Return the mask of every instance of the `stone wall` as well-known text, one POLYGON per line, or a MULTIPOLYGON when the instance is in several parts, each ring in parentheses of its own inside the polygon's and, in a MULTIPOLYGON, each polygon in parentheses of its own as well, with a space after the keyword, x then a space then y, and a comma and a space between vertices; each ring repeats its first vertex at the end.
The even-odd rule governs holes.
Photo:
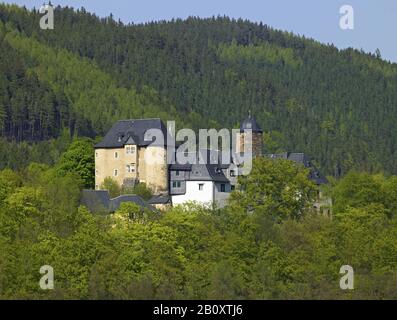
POLYGON ((129 145, 122 148, 100 149, 95 149, 95 188, 99 190, 106 177, 110 177, 116 181, 120 186, 126 185, 130 186, 139 181, 145 183, 152 189, 155 194, 168 193, 168 167, 166 161, 166 149, 162 147, 152 146, 140 148, 136 146, 129 145), (127 147, 134 147, 135 153, 127 153, 127 147), (128 172, 127 166, 130 166, 130 172, 128 172), (117 175, 114 173, 117 169, 117 175), (134 171, 131 170, 134 166, 134 171))
POLYGON ((145 168, 140 171, 140 181, 145 182, 147 186, 151 188, 155 194, 164 194, 168 193, 168 174, 167 155, 166 148, 157 146, 149 146, 142 149, 142 157, 140 153, 139 163, 141 168, 145 168))
POLYGON ((98 149, 95 150, 95 188, 99 189, 106 177, 110 177, 113 179, 121 186, 123 185, 125 179, 130 180, 135 180, 139 179, 139 172, 138 153, 137 146, 133 146, 129 145, 128 147, 134 147, 136 152, 127 154, 126 147, 122 148, 98 149), (128 164, 130 167, 130 172, 126 169, 128 164), (115 170, 117 170, 117 175, 115 174, 115 170), (133 170, 131 169, 135 166, 133 170))
POLYGON ((249 136, 251 136, 252 144, 251 148, 248 147, 247 150, 252 150, 252 154, 254 158, 255 157, 263 155, 263 137, 262 133, 251 133, 248 132, 244 133, 239 133, 237 139, 236 138, 237 144, 236 152, 244 152, 244 145, 245 135, 249 135, 248 136, 247 140, 249 141, 249 136))

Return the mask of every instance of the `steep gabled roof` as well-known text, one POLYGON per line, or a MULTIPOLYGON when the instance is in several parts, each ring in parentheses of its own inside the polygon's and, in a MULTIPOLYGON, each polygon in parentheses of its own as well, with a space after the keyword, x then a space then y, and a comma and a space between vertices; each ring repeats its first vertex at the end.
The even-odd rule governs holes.
POLYGON ((207 169, 213 181, 218 182, 226 182, 224 183, 230 182, 224 174, 222 170, 223 167, 217 165, 213 165, 209 164, 211 165, 207 165, 207 169))
POLYGON ((185 180, 192 181, 206 181, 223 182, 225 183, 230 182, 229 181, 224 174, 220 167, 221 166, 210 164, 193 164, 190 173, 189 177, 185 180))
POLYGON ((154 119, 141 119, 121 120, 116 122, 111 128, 100 143, 96 144, 94 148, 120 148, 129 143, 133 143, 139 146, 156 145, 165 145, 167 141, 157 141, 153 136, 153 140, 145 140, 145 133, 149 134, 148 130, 153 129, 157 129, 161 130, 164 136, 164 140, 167 140, 167 132, 166 128, 164 124, 158 117, 154 119))

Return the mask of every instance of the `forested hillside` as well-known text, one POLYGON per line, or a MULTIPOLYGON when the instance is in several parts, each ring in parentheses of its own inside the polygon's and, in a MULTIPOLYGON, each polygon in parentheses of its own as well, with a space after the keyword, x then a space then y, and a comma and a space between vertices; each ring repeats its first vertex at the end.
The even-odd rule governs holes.
POLYGON ((212 126, 233 127, 251 110, 266 132, 265 145, 268 152, 289 151, 302 151, 311 156, 324 173, 332 175, 338 163, 344 174, 351 169, 397 173, 397 65, 383 61, 381 57, 350 49, 341 51, 334 47, 273 29, 266 25, 221 17, 209 19, 192 18, 165 22, 156 22, 140 25, 124 25, 112 18, 100 19, 82 9, 77 11, 67 8, 56 8, 54 30, 39 30, 39 14, 16 7, 0 5, 0 47, 1 53, 0 72, 0 126, 3 136, 20 140, 39 140, 57 137, 66 127, 74 134, 92 136, 104 134, 112 122, 119 118, 159 116, 165 119, 176 119, 180 125, 190 126, 195 129, 212 126))
MULTIPOLYGON (((349 49, 344 51, 259 24, 223 17, 125 25, 110 18, 100 19, 84 11, 58 7, 55 14, 55 30, 39 30, 39 13, 0 3, 0 299, 397 299, 397 175, 397 149, 397 65, 385 62, 380 57, 349 49), (116 120, 127 118, 159 117, 176 120, 179 127, 235 127, 248 113, 252 111, 265 131, 265 145, 268 152, 305 151, 325 173, 332 175, 338 164, 346 175, 337 179, 331 178, 321 191, 332 203, 330 216, 323 216, 313 209, 319 190, 308 177, 309 170, 288 160, 259 157, 254 160, 251 175, 238 177, 238 185, 224 208, 210 208, 191 203, 158 211, 147 210, 132 203, 124 203, 112 214, 89 210, 80 204, 81 191, 94 185, 95 164, 93 146, 116 120), (41 290, 39 268, 45 265, 54 267, 55 290, 41 290), (354 290, 340 290, 340 267, 347 265, 354 267, 354 290)), ((113 196, 128 192, 150 199, 151 193, 143 183, 133 189, 107 188, 113 196)))
POLYGON ((133 203, 124 203, 114 214, 104 215, 99 212, 90 212, 83 206, 79 206, 80 189, 93 179, 94 154, 91 141, 76 139, 53 167, 33 162, 22 171, 0 170, 0 299, 277 299, 397 299, 397 178, 363 173, 350 173, 338 181, 329 191, 334 201, 334 214, 332 220, 311 210, 316 192, 314 184, 307 177, 308 171, 287 160, 274 160, 263 157, 254 160, 252 174, 241 181, 244 192, 234 191, 228 206, 221 209, 210 209, 192 204, 174 207, 160 213, 142 209, 133 203), (347 264, 354 268, 354 290, 340 290, 340 266, 347 264), (42 290, 38 284, 42 276, 39 271, 44 264, 54 267, 54 290, 42 290), (297 191, 303 197, 296 197, 297 191))

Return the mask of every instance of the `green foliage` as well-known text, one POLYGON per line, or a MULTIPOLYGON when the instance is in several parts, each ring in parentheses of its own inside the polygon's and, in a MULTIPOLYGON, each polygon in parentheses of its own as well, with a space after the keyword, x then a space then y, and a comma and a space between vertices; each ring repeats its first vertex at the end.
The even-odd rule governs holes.
POLYGON ((81 180, 84 188, 93 188, 95 181, 95 168, 94 151, 93 144, 92 140, 88 139, 80 139, 74 141, 69 147, 62 155, 60 159, 57 167, 57 171, 61 176, 65 176, 69 174, 76 174, 81 180))
POLYGON ((0 171, 0 206, 2 205, 4 201, 9 195, 14 190, 22 184, 22 181, 20 177, 10 169, 6 169, 2 171, 0 171))
POLYGON ((395 176, 387 177, 381 174, 375 175, 371 175, 367 173, 351 172, 337 182, 331 192, 331 195, 333 199, 333 211, 337 214, 343 212, 348 208, 361 208, 372 204, 376 204, 382 206, 388 214, 395 214, 397 207, 397 195, 396 193, 397 181, 395 176))
POLYGON ((251 63, 257 66, 262 66, 266 63, 272 64, 283 63, 293 67, 299 67, 302 63, 299 57, 297 60, 294 56, 294 51, 290 48, 283 48, 279 46, 268 43, 264 43, 256 46, 246 46, 237 44, 235 39, 230 45, 222 44, 218 47, 217 53, 221 60, 235 62, 251 63))
POLYGON ((277 191, 285 186, 308 190, 312 188, 303 177, 306 171, 286 161, 270 161, 255 161, 251 179, 247 177, 242 180, 247 196, 237 193, 242 201, 233 200, 230 205, 222 209, 211 209, 191 204, 172 208, 161 214, 154 214, 131 203, 125 203, 112 215, 94 215, 78 204, 80 189, 74 175, 60 176, 54 168, 34 163, 19 173, 7 169, 0 172, 0 188, 3 200, 0 209, 0 297, 6 299, 256 299, 394 299, 397 282, 397 218, 393 206, 386 207, 382 199, 394 199, 396 179, 353 173, 336 184, 331 191, 337 190, 338 201, 346 201, 349 193, 353 200, 330 219, 313 212, 303 204, 297 205, 291 194, 277 191), (339 289, 339 267, 346 264, 353 265, 355 272, 355 291, 346 292, 339 289), (46 263, 55 269, 55 291, 42 291, 37 283, 41 276, 38 271, 46 263), (379 198, 364 190, 364 196, 360 195, 357 185, 370 188, 376 182, 381 184, 379 198), (254 188, 262 195, 267 194, 268 202, 259 203, 254 188), (350 190, 346 185, 347 181, 353 185, 350 190), (254 204, 247 210, 248 201, 254 204))
POLYGON ((37 162, 53 165, 59 161, 60 156, 68 147, 71 143, 72 139, 67 131, 63 131, 60 137, 44 141, 29 143, 25 141, 17 143, 8 140, 4 138, 0 138, 0 169, 9 168, 20 170, 26 167, 32 162, 37 162))
POLYGON ((145 200, 149 200, 153 197, 153 193, 151 189, 144 183, 138 183, 132 188, 123 188, 122 192, 120 193, 125 194, 132 194, 137 195, 141 197, 145 200))
POLYGON ((287 145, 286 139, 281 132, 275 131, 267 133, 264 133, 263 138, 263 146, 266 153, 270 154, 286 152, 285 147, 283 147, 287 145))
POLYGON ((230 203, 244 211, 253 212, 259 211, 273 216, 277 219, 292 218, 298 218, 311 207, 315 198, 315 186, 312 181, 308 179, 308 170, 288 160, 276 160, 263 157, 254 160, 251 172, 248 176, 243 176, 239 177, 239 185, 241 190, 233 193, 230 203))
POLYGON ((108 191, 111 198, 113 198, 117 197, 121 195, 121 188, 118 183, 119 182, 115 181, 112 177, 106 177, 100 187, 101 190, 106 190, 108 191))

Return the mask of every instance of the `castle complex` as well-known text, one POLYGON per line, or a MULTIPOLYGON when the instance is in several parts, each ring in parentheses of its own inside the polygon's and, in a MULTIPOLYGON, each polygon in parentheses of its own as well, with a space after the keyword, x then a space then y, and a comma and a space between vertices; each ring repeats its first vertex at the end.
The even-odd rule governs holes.
MULTIPOLYGON (((234 159, 231 152, 231 163, 223 164, 220 160, 221 151, 203 149, 197 150, 197 156, 207 161, 188 163, 168 162, 171 150, 166 147, 169 143, 170 135, 161 119, 137 119, 135 120, 123 120, 116 122, 106 135, 102 141, 95 146, 95 190, 101 190, 104 181, 107 177, 111 177, 122 187, 132 187, 138 183, 145 183, 156 196, 150 203, 155 206, 160 205, 172 205, 181 204, 191 201, 212 205, 224 206, 230 194, 234 189, 237 183, 237 177, 241 172, 240 167, 234 159), (164 139, 158 139, 156 134, 152 137, 151 133, 158 131, 164 139)), ((251 115, 242 122, 236 138, 236 155, 248 150, 252 157, 263 156, 263 131, 255 119, 251 115)), ((308 167, 310 163, 303 154, 293 154, 287 153, 269 156, 280 158, 290 158, 308 167)), ((311 178, 316 179, 315 175, 311 178)))

